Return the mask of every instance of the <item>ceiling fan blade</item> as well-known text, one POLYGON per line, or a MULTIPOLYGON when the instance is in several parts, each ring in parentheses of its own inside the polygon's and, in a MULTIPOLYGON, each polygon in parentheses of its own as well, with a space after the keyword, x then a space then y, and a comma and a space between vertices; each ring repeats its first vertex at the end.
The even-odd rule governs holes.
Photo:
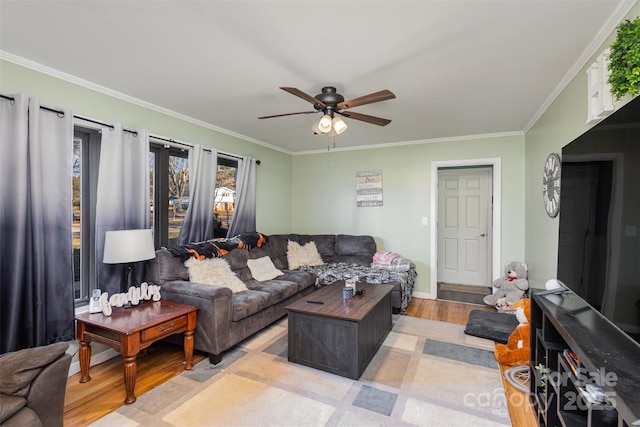
POLYGON ((345 117, 377 125, 381 126, 385 126, 391 122, 391 120, 354 112, 348 111, 336 112, 345 117))
POLYGON ((316 110, 314 111, 298 112, 292 113, 288 113, 273 115, 258 117, 258 119, 265 119, 279 117, 294 115, 305 114, 311 114, 319 112, 316 110))
POLYGON ((280 87, 280 89, 299 97, 315 105, 319 105, 323 108, 326 108, 326 104, 325 104, 319 100, 312 96, 296 88, 290 87, 280 87))
POLYGON ((359 106, 373 103, 387 100, 396 98, 395 96, 391 91, 387 90, 384 90, 377 92, 342 102, 337 104, 337 109, 342 109, 353 108, 359 106))

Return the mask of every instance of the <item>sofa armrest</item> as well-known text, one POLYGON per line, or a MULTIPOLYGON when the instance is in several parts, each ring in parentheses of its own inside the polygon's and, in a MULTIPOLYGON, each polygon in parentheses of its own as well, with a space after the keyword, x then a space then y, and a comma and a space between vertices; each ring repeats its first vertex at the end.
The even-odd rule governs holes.
POLYGON ((170 281, 161 286, 161 292, 164 298, 164 293, 168 294, 176 294, 209 300, 226 297, 231 298, 232 294, 231 290, 226 287, 197 283, 186 280, 173 280, 175 281, 170 281))
POLYGON ((72 357, 70 354, 65 353, 53 363, 44 368, 40 374, 36 377, 31 385, 27 401, 27 407, 31 408, 38 416, 43 425, 55 427, 63 427, 64 404, 67 381, 72 357))
POLYGON ((165 283, 161 288, 162 297, 167 300, 198 307, 197 318, 197 325, 195 333, 195 349, 218 355, 228 348, 227 344, 232 315, 232 292, 229 288, 190 282, 190 281, 177 280, 165 283))

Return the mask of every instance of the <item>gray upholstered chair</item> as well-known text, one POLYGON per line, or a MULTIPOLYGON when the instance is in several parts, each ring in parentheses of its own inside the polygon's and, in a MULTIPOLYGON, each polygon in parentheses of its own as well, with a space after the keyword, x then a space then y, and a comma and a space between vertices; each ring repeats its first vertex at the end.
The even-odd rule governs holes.
POLYGON ((68 347, 68 342, 54 344, 21 350, 0 355, 0 426, 4 427, 13 426, 26 426, 63 427, 64 402, 67 379, 72 356, 65 353, 68 347))

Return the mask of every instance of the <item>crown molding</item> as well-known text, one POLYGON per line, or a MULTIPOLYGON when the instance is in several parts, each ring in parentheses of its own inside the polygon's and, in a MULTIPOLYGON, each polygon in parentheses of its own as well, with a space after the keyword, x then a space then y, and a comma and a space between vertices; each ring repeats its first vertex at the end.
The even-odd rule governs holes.
POLYGON ((468 135, 428 139, 411 141, 406 141, 390 143, 357 146, 353 147, 338 147, 326 149, 297 152, 292 153, 293 156, 325 153, 364 150, 382 148, 386 148, 403 146, 418 145, 446 142, 456 142, 470 140, 519 136, 524 136, 524 132, 520 131, 512 131, 508 132, 504 132, 486 134, 468 135))
POLYGON ((637 2, 637 0, 622 1, 608 19, 577 60, 528 123, 523 130, 525 134, 531 129, 551 105, 583 68, 587 65, 589 60, 596 54, 602 45, 622 21, 637 2))
POLYGON ((59 79, 124 101, 192 124, 224 134, 280 152, 291 155, 291 152, 282 148, 267 143, 211 124, 179 113, 122 93, 58 70, 21 57, 17 55, 4 51, 0 50, 0 59, 10 62, 59 79))

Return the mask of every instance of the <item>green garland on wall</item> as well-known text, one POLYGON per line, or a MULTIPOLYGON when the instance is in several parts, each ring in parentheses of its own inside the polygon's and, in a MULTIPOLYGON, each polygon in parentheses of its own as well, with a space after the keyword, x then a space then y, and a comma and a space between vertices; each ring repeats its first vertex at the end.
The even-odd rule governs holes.
POLYGON ((608 67, 611 72, 609 79, 612 94, 619 100, 626 95, 636 96, 640 90, 640 15, 633 20, 627 20, 619 25, 616 39, 611 46, 609 58, 610 60, 608 67))

